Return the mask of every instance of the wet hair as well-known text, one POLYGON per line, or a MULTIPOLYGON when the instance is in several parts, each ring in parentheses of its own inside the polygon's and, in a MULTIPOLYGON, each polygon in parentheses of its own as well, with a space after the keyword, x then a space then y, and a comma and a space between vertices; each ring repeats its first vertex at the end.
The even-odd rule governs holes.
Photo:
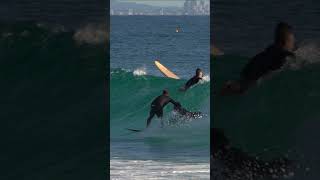
POLYGON ((286 39, 288 35, 289 34, 293 32, 293 30, 291 26, 284 22, 279 22, 281 23, 278 23, 275 29, 274 36, 274 41, 276 45, 281 45, 281 46, 285 44, 286 39))
POLYGON ((162 93, 163 95, 168 94, 169 94, 168 90, 164 89, 162 93))
POLYGON ((196 75, 197 75, 201 74, 199 73, 203 71, 199 68, 197 68, 196 71, 196 75))

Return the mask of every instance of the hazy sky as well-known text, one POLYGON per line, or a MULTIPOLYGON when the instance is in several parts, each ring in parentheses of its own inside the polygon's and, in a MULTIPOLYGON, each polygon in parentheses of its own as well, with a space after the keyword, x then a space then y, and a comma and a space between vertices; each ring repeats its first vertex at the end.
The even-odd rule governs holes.
POLYGON ((151 5, 158 6, 177 6, 182 7, 185 1, 186 0, 119 0, 117 1, 128 2, 133 2, 138 3, 151 5))

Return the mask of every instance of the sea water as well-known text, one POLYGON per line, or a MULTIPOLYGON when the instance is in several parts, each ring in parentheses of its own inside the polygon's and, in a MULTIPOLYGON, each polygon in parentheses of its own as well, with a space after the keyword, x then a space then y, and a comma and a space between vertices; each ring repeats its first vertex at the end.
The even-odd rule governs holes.
POLYGON ((111 70, 110 115, 111 119, 110 124, 111 131, 110 152, 111 161, 110 165, 111 179, 209 179, 210 166, 209 162, 210 128, 210 105, 209 100, 210 94, 209 47, 209 16, 203 16, 199 17, 183 16, 111 16, 111 70), (150 127, 141 133, 128 132, 125 128, 141 129, 145 128, 152 100, 161 94, 163 89, 168 89, 171 97, 182 104, 182 106, 191 111, 199 111, 203 112, 203 118, 186 121, 180 121, 172 125, 170 121, 174 115, 172 111, 173 105, 168 105, 164 110, 164 117, 165 127, 161 129, 159 120, 155 116, 150 127), (207 79, 184 93, 177 91, 185 82, 195 74, 196 68, 201 68, 207 79), (171 70, 181 78, 180 80, 166 79, 153 64, 156 59, 171 70), (181 27, 181 32, 175 32, 177 26, 181 27))

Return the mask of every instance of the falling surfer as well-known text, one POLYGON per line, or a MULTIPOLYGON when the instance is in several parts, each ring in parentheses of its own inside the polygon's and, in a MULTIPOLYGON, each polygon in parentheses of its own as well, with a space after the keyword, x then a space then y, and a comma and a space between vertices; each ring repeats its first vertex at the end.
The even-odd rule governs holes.
POLYGON ((181 117, 185 119, 191 119, 200 118, 202 117, 202 113, 198 111, 194 112, 189 111, 184 108, 180 105, 180 103, 177 104, 179 105, 175 105, 174 108, 174 112, 175 112, 181 117))
POLYGON ((176 106, 175 105, 173 111, 172 116, 168 120, 168 124, 170 125, 174 125, 174 126, 190 122, 197 119, 201 119, 203 116, 203 114, 201 112, 197 111, 193 112, 189 111, 180 105, 176 106))

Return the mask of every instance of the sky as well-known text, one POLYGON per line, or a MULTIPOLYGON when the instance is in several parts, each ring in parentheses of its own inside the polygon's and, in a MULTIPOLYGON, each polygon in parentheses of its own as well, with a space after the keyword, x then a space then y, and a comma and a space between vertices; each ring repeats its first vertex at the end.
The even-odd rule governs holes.
POLYGON ((151 5, 156 6, 160 6, 164 7, 171 6, 182 7, 185 1, 186 0, 119 0, 117 1, 128 2, 133 2, 138 3, 151 5))

